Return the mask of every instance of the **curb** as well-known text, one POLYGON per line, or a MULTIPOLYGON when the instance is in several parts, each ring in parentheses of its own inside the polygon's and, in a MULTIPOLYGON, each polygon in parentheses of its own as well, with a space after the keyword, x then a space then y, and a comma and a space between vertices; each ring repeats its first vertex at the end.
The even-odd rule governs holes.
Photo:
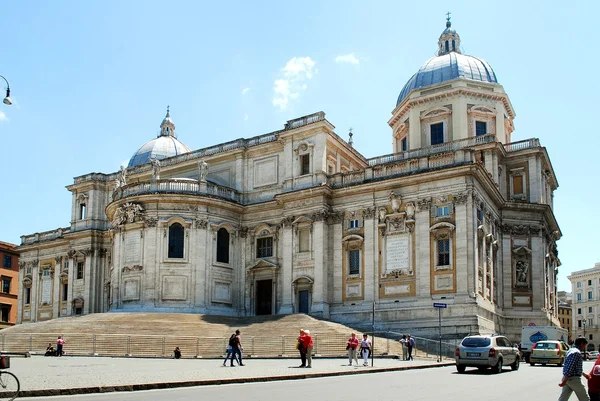
POLYGON ((174 382, 152 383, 108 386, 86 387, 63 389, 23 390, 19 392, 19 397, 42 397, 87 394, 118 392, 125 392, 150 390, 201 386, 266 382, 277 381, 298 380, 314 378, 343 376, 361 374, 365 374, 411 370, 434 368, 441 367, 454 366, 455 362, 444 362, 440 363, 414 366, 407 366, 387 368, 375 368, 368 370, 360 370, 314 373, 274 376, 251 377, 199 380, 192 381, 174 382))

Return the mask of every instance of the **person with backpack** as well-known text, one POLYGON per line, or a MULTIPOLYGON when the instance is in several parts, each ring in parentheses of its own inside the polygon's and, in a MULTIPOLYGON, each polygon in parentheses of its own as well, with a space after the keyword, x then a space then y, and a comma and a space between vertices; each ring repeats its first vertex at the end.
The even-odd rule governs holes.
MULTIPOLYGON (((226 366, 227 360, 232 356, 233 352, 233 347, 232 345, 235 341, 236 335, 234 332, 230 337, 228 343, 228 345, 226 349, 226 355, 223 362, 223 366, 226 366)), ((240 364, 239 358, 238 360, 236 356, 237 363, 240 364)))
POLYGON ((242 359, 242 355, 241 350, 242 352, 243 348, 241 344, 241 333, 239 329, 235 331, 235 336, 230 337, 230 344, 232 348, 232 351, 230 367, 234 367, 234 366, 233 362, 237 355, 238 363, 239 361, 239 366, 245 366, 243 363, 242 359))
POLYGON ((407 360, 414 360, 413 356, 412 355, 413 349, 415 346, 415 341, 413 337, 409 334, 407 334, 406 343, 408 350, 408 355, 407 360))

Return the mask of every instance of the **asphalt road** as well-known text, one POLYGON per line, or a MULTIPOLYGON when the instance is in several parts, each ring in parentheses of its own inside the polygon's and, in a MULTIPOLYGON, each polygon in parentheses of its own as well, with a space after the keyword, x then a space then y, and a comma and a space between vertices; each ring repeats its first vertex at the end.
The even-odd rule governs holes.
MULTIPOLYGON (((228 401, 239 399, 246 401, 339 401, 362 400, 395 401, 402 399, 414 401, 458 401, 482 399, 489 401, 522 400, 530 399, 541 400, 557 400, 560 392, 558 385, 561 374, 561 368, 548 366, 531 366, 522 364, 519 371, 513 372, 508 368, 500 375, 469 369, 463 374, 457 374, 455 368, 451 367, 349 376, 260 383, 254 383, 161 390, 53 397, 44 397, 44 400, 61 401, 143 401, 154 400, 187 401, 207 400, 216 401, 228 401)), ((591 370, 592 362, 586 362, 583 368, 587 371, 591 370)), ((40 398, 18 398, 25 400, 40 400, 40 398)))

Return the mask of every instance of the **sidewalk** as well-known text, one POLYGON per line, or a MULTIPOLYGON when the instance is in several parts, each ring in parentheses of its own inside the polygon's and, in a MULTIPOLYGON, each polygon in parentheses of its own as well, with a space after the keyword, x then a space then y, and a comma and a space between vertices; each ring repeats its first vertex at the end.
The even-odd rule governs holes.
POLYGON ((299 368, 300 359, 244 359, 245 366, 223 367, 222 360, 209 359, 161 359, 82 357, 50 357, 34 356, 30 358, 11 358, 11 371, 20 379, 22 397, 80 394, 120 391, 130 391, 177 387, 282 380, 294 380, 312 377, 321 377, 435 367, 453 365, 451 360, 441 363, 430 360, 401 361, 389 358, 375 359, 373 367, 363 367, 361 359, 358 366, 347 366, 348 359, 327 359, 313 358, 313 369, 299 368))

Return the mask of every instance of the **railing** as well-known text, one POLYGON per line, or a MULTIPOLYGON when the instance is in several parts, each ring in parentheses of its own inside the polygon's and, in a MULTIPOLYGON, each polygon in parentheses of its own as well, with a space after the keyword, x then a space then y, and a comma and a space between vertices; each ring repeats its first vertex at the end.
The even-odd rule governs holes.
POLYGON ((41 241, 46 241, 55 239, 63 237, 63 235, 70 232, 70 227, 64 227, 66 228, 61 228, 54 230, 44 232, 21 236, 21 244, 23 245, 30 244, 41 241))
POLYGON ((156 193, 169 193, 199 195, 209 195, 237 202, 240 202, 240 195, 236 190, 207 182, 202 182, 186 179, 167 179, 165 180, 160 180, 143 182, 130 184, 123 187, 118 188, 113 195, 113 200, 117 200, 132 196, 156 193))
POLYGON ((287 121, 285 125, 285 130, 295 129, 296 128, 307 125, 324 120, 325 118, 325 113, 321 111, 316 113, 291 120, 287 121))
POLYGON ((467 138, 422 148, 371 158, 367 160, 369 165, 372 166, 410 159, 424 157, 440 153, 451 152, 477 145, 496 142, 496 137, 492 134, 489 134, 481 136, 467 138))
POLYGON ((512 152, 527 149, 536 148, 540 147, 540 143, 538 138, 532 138, 530 139, 524 140, 516 142, 514 142, 504 145, 505 151, 508 152, 512 152))

